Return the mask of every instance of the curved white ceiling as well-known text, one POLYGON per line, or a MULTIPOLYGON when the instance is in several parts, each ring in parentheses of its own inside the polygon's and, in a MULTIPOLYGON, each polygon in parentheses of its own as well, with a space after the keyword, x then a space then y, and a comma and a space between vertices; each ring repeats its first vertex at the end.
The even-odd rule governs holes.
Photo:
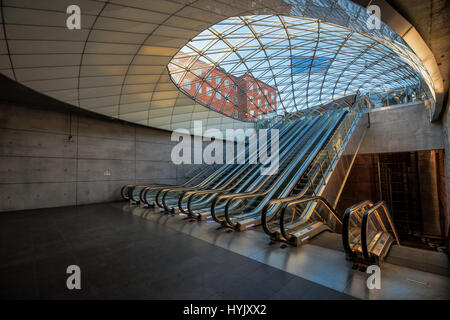
MULTIPOLYGON (((358 22, 366 10, 346 0, 233 0, 229 1, 215 0, 17 0, 1 0, 0 31, 0 72, 5 75, 35 90, 65 102, 106 115, 137 123, 164 129, 191 128, 194 120, 203 120, 203 125, 221 128, 252 126, 252 123, 239 121, 203 106, 180 91, 170 78, 167 66, 174 55, 193 38, 209 27, 233 16, 260 15, 301 15, 335 23, 341 21, 358 30, 364 26, 358 22), (81 30, 70 30, 66 27, 67 9, 71 5, 78 5, 81 9, 81 30)), ((402 42, 383 24, 382 30, 374 32, 374 36, 382 37, 403 46, 402 42)))

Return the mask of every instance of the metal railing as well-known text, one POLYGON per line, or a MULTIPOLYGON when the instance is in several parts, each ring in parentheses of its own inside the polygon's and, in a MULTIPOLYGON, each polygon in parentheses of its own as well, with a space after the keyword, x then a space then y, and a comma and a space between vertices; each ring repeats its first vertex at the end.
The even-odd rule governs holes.
MULTIPOLYGON (((310 147, 304 150, 289 167, 285 169, 285 170, 267 190, 261 193, 252 194, 248 193, 234 195, 230 197, 225 207, 225 219, 228 226, 235 228, 239 228, 243 220, 246 219, 245 223, 252 223, 251 221, 256 219, 252 215, 258 214, 260 219, 260 213, 266 203, 273 197, 283 193, 290 188, 293 180, 297 180, 298 171, 293 169, 298 169, 299 164, 301 166, 305 163, 309 163, 320 150, 324 142, 328 137, 329 132, 334 130, 334 121, 331 116, 324 127, 328 127, 327 131, 319 130, 314 133, 314 138, 309 141, 310 147), (242 214, 233 210, 234 213, 232 217, 229 209, 233 201, 242 201, 244 200, 257 201, 258 203, 256 208, 250 212, 242 214), (318 143, 313 146, 310 144, 314 142, 314 141, 318 143), (264 201, 260 200, 261 198, 265 199, 264 201), (233 221, 237 219, 242 221, 233 221)), ((338 118, 340 122, 344 114, 339 114, 338 118)), ((303 171, 304 169, 299 170, 303 171)))
MULTIPOLYGON (((163 207, 167 211, 173 211, 179 204, 179 197, 183 195, 184 192, 197 191, 208 189, 214 189, 219 191, 219 192, 223 190, 248 170, 254 170, 256 166, 246 161, 244 164, 228 164, 223 167, 224 169, 213 174, 213 177, 208 181, 198 186, 185 188, 183 187, 176 187, 160 189, 156 194, 155 199, 156 202, 159 207, 163 207)), ((285 121, 292 116, 288 114, 275 124, 272 128, 273 130, 282 127, 281 135, 292 129, 294 122, 288 123, 285 121)), ((233 160, 238 160, 240 156, 244 156, 248 153, 248 158, 250 159, 256 155, 257 151, 249 145, 247 145, 242 152, 237 155, 233 160)), ((269 144, 271 140, 271 135, 268 139, 269 144)), ((188 214, 183 208, 182 212, 188 214)))
MULTIPOLYGON (((258 191, 262 186, 265 183, 273 177, 269 175, 263 177, 260 173, 260 167, 256 167, 254 170, 245 172, 240 177, 239 181, 231 187, 226 189, 195 190, 184 192, 178 200, 180 211, 184 212, 183 203, 183 199, 187 197, 186 203, 188 214, 194 217, 193 208, 206 210, 205 205, 207 205, 209 209, 212 202, 215 202, 210 212, 213 216, 217 218, 216 210, 217 206, 217 202, 214 198, 218 196, 221 200, 228 198, 229 194, 223 195, 224 193, 231 192, 234 194, 244 189, 254 189, 250 192, 254 193, 258 191), (203 195, 211 195, 201 200, 197 199, 194 203, 194 198, 202 196, 203 195)), ((289 155, 296 151, 296 137, 303 135, 307 131, 308 125, 305 123, 301 123, 297 125, 289 132, 285 134, 289 136, 283 139, 280 147, 279 158, 280 158, 279 163, 280 167, 286 166, 289 159, 289 155)), ((274 153, 271 158, 276 156, 274 153)))
MULTIPOLYGON (((259 192, 273 180, 276 178, 276 175, 267 175, 265 178, 261 177, 253 182, 245 192, 233 193, 221 195, 212 203, 211 210, 211 215, 216 222, 223 223, 225 222, 225 212, 229 211, 231 205, 225 204, 221 206, 226 211, 222 211, 222 215, 219 217, 217 210, 217 204, 222 201, 226 201, 229 199, 242 196, 242 199, 250 197, 256 197, 264 195, 270 190, 259 192)), ((298 138, 306 135, 307 136, 312 127, 316 124, 318 118, 310 120, 310 122, 302 123, 298 131, 291 135, 282 153, 279 170, 282 171, 286 167, 292 165, 290 162, 295 155, 295 152, 303 145, 298 143, 298 138)), ((233 207, 235 210, 236 206, 233 207)))
MULTIPOLYGON (((315 203, 321 203, 331 216, 342 226, 342 221, 337 212, 333 207, 324 197, 320 196, 312 196, 310 197, 306 197, 291 201, 283 205, 280 215, 280 227, 281 233, 284 238, 287 241, 291 243, 296 241, 296 237, 290 233, 287 232, 288 229, 284 222, 288 220, 286 216, 290 211, 295 213, 297 205, 314 202, 315 203)), ((326 218, 321 216, 321 217, 324 222, 328 222, 330 218, 326 218)), ((317 212, 318 216, 321 214, 317 212)), ((291 219, 291 224, 293 222, 291 219)))
POLYGON ((354 206, 347 208, 344 214, 343 221, 342 240, 345 253, 346 251, 347 258, 354 258, 357 254, 362 252, 361 243, 361 229, 362 215, 366 210, 374 205, 372 201, 366 200, 354 205, 354 206))
POLYGON ((414 102, 419 102, 421 101, 430 103, 432 106, 434 103, 434 99, 429 91, 428 86, 423 83, 416 85, 407 87, 392 89, 387 90, 379 92, 370 92, 367 94, 367 98, 370 103, 370 108, 372 109, 414 102))
MULTIPOLYGON (((200 188, 167 188, 161 191, 157 196, 156 200, 158 204, 162 204, 166 211, 173 210, 169 206, 166 200, 169 193, 174 193, 172 196, 172 205, 180 207, 180 198, 184 196, 187 192, 196 192, 200 193, 206 191, 205 195, 207 194, 222 193, 231 190, 236 184, 231 184, 235 181, 241 181, 242 175, 246 176, 258 169, 258 166, 247 162, 244 164, 235 165, 234 169, 229 174, 224 176, 218 175, 216 177, 212 182, 204 185, 200 188), (158 201, 161 194, 162 200, 158 201), (230 186, 230 188, 226 187, 230 186)), ((283 127, 281 135, 285 134, 295 127, 295 121, 284 126, 283 127)), ((258 151, 254 149, 251 155, 249 151, 249 159, 256 155, 258 151)), ((189 214, 189 211, 184 210, 182 206, 181 207, 182 213, 189 214)), ((271 143, 271 135, 268 139, 268 143, 271 143)))
POLYGON ((314 211, 317 215, 319 213, 314 209, 317 201, 298 202, 297 204, 304 204, 305 208, 299 209, 304 212, 301 216, 297 210, 292 210, 292 216, 289 222, 285 221, 286 217, 286 211, 283 212, 283 217, 281 217, 281 206, 286 203, 295 202, 303 198, 320 195, 323 189, 327 183, 327 179, 331 174, 336 166, 362 115, 366 108, 365 96, 357 96, 352 109, 353 112, 349 113, 329 139, 327 143, 311 163, 306 171, 298 180, 303 181, 304 185, 300 193, 284 198, 271 200, 263 209, 261 218, 263 229, 273 240, 280 240, 290 238, 286 229, 288 225, 295 227, 300 225, 306 221, 314 211))
POLYGON ((373 240, 373 236, 379 231, 393 235, 396 242, 399 246, 400 244, 399 238, 394 225, 393 220, 390 214, 386 204, 384 201, 380 201, 365 211, 362 216, 361 229, 361 241, 362 253, 365 259, 368 260, 372 258, 369 253, 368 244, 373 240))
MULTIPOLYGON (((163 188, 198 188, 203 186, 207 182, 204 180, 210 181, 213 177, 217 175, 217 171, 222 171, 228 165, 203 165, 199 168, 195 168, 187 175, 192 177, 180 185, 163 185, 159 184, 145 185, 126 185, 121 188, 121 195, 123 199, 132 200, 136 203, 140 202, 149 205, 148 200, 149 193, 156 197, 155 199, 158 206, 162 206, 162 203, 158 202, 158 198, 156 196, 163 188), (199 178, 203 178, 203 181, 198 182, 199 178)), ((285 122, 285 120, 290 118, 291 115, 287 115, 283 117, 275 119, 272 123, 274 127, 281 125, 285 122)), ((248 149, 248 145, 243 151, 244 153, 248 149)), ((240 156, 239 153, 236 158, 240 156)))
POLYGON ((400 241, 395 227, 387 206, 385 202, 380 201, 375 204, 369 200, 365 200, 347 209, 344 214, 343 221, 343 227, 342 240, 347 259, 364 264, 381 262, 379 261, 387 252, 387 250, 394 240, 400 246, 400 241))

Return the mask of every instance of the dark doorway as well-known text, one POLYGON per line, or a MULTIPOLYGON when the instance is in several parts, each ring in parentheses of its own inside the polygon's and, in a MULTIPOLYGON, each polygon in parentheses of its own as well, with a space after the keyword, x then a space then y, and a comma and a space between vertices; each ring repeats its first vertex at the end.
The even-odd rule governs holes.
POLYGON ((381 196, 380 198, 387 203, 393 217, 397 231, 401 239, 408 240, 420 237, 423 233, 421 213, 422 209, 420 193, 420 182, 418 156, 417 152, 411 152, 407 153, 379 154, 378 166, 381 196))
POLYGON ((442 161, 443 157, 442 150, 376 154, 368 154, 358 155, 338 203, 337 209, 341 212, 352 205, 361 201, 368 200, 375 202, 382 200, 387 203, 401 241, 403 244, 417 247, 434 249, 444 245, 445 241, 445 231, 447 223, 446 217, 448 208, 445 200, 446 190, 445 181, 442 177, 443 166, 442 161))

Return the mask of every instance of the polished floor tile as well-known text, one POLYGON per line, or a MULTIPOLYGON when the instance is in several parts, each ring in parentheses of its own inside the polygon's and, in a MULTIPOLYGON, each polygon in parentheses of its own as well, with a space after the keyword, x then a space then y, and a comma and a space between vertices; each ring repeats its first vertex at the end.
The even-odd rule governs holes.
POLYGON ((216 224, 200 222, 189 223, 180 216, 170 216, 138 209, 123 203, 112 203, 73 207, 45 209, 0 214, 0 298, 5 299, 329 299, 349 299, 351 296, 292 274, 251 258, 258 255, 267 245, 267 240, 259 233, 228 233, 224 230, 216 230, 216 224), (69 265, 78 265, 81 269, 81 290, 68 290, 66 284, 67 277, 66 270, 69 265))
MULTIPOLYGON (((181 232, 252 259, 295 276, 332 289, 336 292, 346 293, 361 299, 450 299, 450 279, 446 276, 439 273, 424 272, 419 269, 410 268, 409 264, 396 265, 388 262, 384 263, 381 269, 381 289, 368 289, 367 280, 370 275, 364 272, 352 269, 352 264, 345 259, 340 237, 332 233, 325 233, 300 247, 283 247, 278 244, 269 245, 267 237, 259 227, 243 232, 229 232, 223 229, 217 230, 218 225, 212 221, 204 222, 189 222, 182 214, 166 215, 152 209, 145 209, 125 203, 116 203, 123 211, 163 225, 168 228, 181 232)), ((280 293, 270 297, 277 298, 284 297, 285 293, 280 293)), ((305 299, 316 295, 303 295, 305 299)), ((333 292, 329 298, 335 297, 333 292)))

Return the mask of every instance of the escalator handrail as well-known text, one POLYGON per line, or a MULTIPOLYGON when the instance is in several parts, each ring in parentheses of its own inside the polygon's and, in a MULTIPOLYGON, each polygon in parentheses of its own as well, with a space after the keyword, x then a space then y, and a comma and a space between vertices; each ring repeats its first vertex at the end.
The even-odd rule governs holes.
MULTIPOLYGON (((311 181, 314 181, 317 176, 318 176, 319 172, 319 168, 317 168, 315 173, 312 174, 313 178, 309 180, 307 184, 305 185, 303 189, 299 194, 292 196, 283 198, 273 199, 267 204, 264 207, 261 216, 261 220, 263 229, 266 233, 267 234, 271 236, 275 236, 277 232, 273 232, 267 228, 267 222, 271 221, 271 218, 269 221, 267 220, 268 214, 268 212, 271 206, 278 204, 283 204, 287 202, 294 201, 303 198, 311 186, 311 181)), ((304 175, 308 175, 311 171, 312 167, 310 170, 304 173, 304 175)), ((311 161, 314 162, 315 160, 311 161)), ((302 177, 298 178, 301 179, 302 177)))
POLYGON ((242 199, 256 197, 263 196, 267 194, 270 190, 270 189, 267 190, 263 192, 257 193, 263 186, 270 177, 269 175, 268 178, 264 180, 261 184, 254 189, 248 192, 236 193, 221 195, 212 203, 211 210, 213 216, 215 216, 215 212, 217 203, 218 201, 230 198, 227 203, 225 207, 226 212, 227 211, 232 202, 238 199, 242 199))
MULTIPOLYGON (((318 196, 314 196, 310 197, 307 197, 300 200, 295 200, 291 202, 293 204, 289 204, 282 207, 282 211, 279 219, 280 223, 279 224, 280 230, 284 237, 288 238, 289 236, 284 228, 284 218, 286 211, 290 206, 308 201, 318 200, 322 202, 325 206, 332 214, 338 222, 342 225, 342 221, 333 207, 328 202, 325 198, 318 196)), ((345 119, 343 119, 344 128, 346 128, 346 132, 343 138, 344 140, 349 139, 349 135, 352 131, 352 128, 354 128, 361 117, 361 112, 354 112, 355 107, 361 99, 359 95, 355 97, 355 102, 354 102, 351 114, 354 118, 352 122, 347 129, 345 126, 345 119)), ((263 224, 264 231, 270 235, 274 234, 269 230, 268 231, 267 225, 263 224)), ((307 186, 305 186, 305 189, 310 187, 309 185, 312 181, 311 179, 307 186)), ((267 211, 271 207, 267 206, 267 211)), ((312 164, 315 159, 311 161, 312 164)), ((300 193, 304 195, 304 192, 300 193)), ((340 148, 343 146, 341 144, 340 148)), ((317 153, 316 157, 319 155, 317 153)), ((290 240, 289 238, 285 240, 290 240)), ((265 215, 267 216, 267 212, 265 215)))
MULTIPOLYGON (((171 187, 170 185, 158 185, 154 184, 156 185, 148 185, 143 188, 140 192, 139 196, 139 200, 143 202, 148 204, 146 200, 143 197, 144 193, 146 190, 150 190, 158 188, 171 187)), ((178 186, 183 187, 187 185, 205 173, 203 171, 199 171, 198 173, 192 176, 183 183, 178 186)))
MULTIPOLYGON (((291 202, 293 206, 294 205, 300 203, 302 203, 308 201, 318 200, 322 202, 325 206, 333 215, 338 222, 342 225, 343 223, 342 219, 340 218, 334 208, 330 205, 326 199, 320 196, 312 196, 314 197, 309 197, 298 200, 291 202)), ((289 205, 283 207, 280 216, 280 230, 283 235, 287 238, 289 236, 286 231, 285 233, 284 224, 284 216, 286 212, 286 210, 291 204, 287 204, 289 205)), ((354 124, 353 124, 347 129, 346 136, 346 138, 351 130, 350 128, 354 126, 354 124)), ((355 120, 361 118, 357 116, 355 116, 355 120)), ((286 240, 290 240, 291 239, 286 239, 286 240)))
MULTIPOLYGON (((189 215, 193 215, 191 208, 191 202, 194 197, 204 194, 222 194, 231 191, 235 188, 237 184, 234 185, 226 189, 220 188, 188 191, 181 195, 178 202, 180 210, 185 213, 182 207, 182 201, 185 196, 189 196, 188 201, 187 207, 189 212, 189 215)), ((280 160, 280 164, 286 161, 286 157, 288 157, 292 152, 291 146, 294 146, 296 142, 295 135, 293 135, 285 141, 282 145, 281 149, 282 149, 280 160)), ((259 184, 250 191, 250 193, 255 193, 272 177, 268 175, 264 178, 260 177, 256 178, 256 181, 260 180, 259 184)), ((298 129, 293 129, 299 134, 304 134, 309 130, 310 124, 301 124, 298 129)), ((251 176, 247 180, 253 181, 252 176, 253 178, 259 169, 260 168, 256 168, 256 170, 252 169, 251 176)), ((244 173, 244 175, 240 180, 239 178, 239 183, 245 180, 247 173, 244 173)))
MULTIPOLYGON (((169 185, 154 184, 152 185, 138 185, 128 184, 130 185, 125 185, 121 190, 122 197, 128 200, 131 199, 131 200, 143 202, 143 203, 148 204, 148 203, 143 197, 145 190, 158 189, 156 188, 172 187, 169 185), (140 187, 143 189, 139 192, 138 201, 133 195, 134 189, 138 187, 140 187), (128 192, 128 198, 124 197, 123 192, 126 187, 128 187, 127 194, 128 192)), ((203 174, 204 174, 204 171, 197 169, 191 171, 193 172, 198 171, 197 173, 192 176, 183 183, 178 186, 182 187, 180 186, 185 186, 187 185, 199 177, 203 174)), ((216 170, 219 168, 215 169, 216 170)))
MULTIPOLYGON (((277 177, 272 186, 266 190, 262 192, 254 192, 259 190, 263 187, 263 183, 259 185, 256 190, 254 190, 247 192, 236 193, 223 195, 219 196, 220 201, 221 200, 226 199, 229 199, 228 200, 225 206, 225 215, 228 215, 229 208, 232 202, 238 200, 240 200, 248 198, 255 198, 267 195, 278 183, 284 176, 284 175, 288 170, 290 168, 296 163, 292 162, 280 175, 281 176, 277 177)), ((215 205, 214 208, 215 210, 215 205)))
MULTIPOLYGON (((267 219, 269 210, 271 206, 297 200, 303 198, 311 186, 311 182, 315 180, 318 175, 320 171, 320 167, 316 168, 314 173, 310 174, 313 172, 314 166, 312 166, 309 170, 304 172, 299 178, 299 181, 303 176, 308 177, 311 175, 312 177, 308 179, 308 183, 304 187, 302 191, 296 195, 283 198, 274 199, 269 202, 263 209, 261 217, 262 226, 264 231, 270 236, 275 236, 278 232, 274 232, 267 227, 267 224, 270 220, 267 219)), ((311 162, 312 165, 319 156, 318 152, 315 157, 311 162)))
POLYGON ((128 189, 126 193, 124 192, 126 189, 127 188, 134 186, 133 184, 126 184, 128 185, 123 185, 120 192, 121 193, 121 197, 125 200, 129 200, 130 199, 128 193, 128 189))
MULTIPOLYGON (((161 185, 124 185, 121 190, 121 194, 123 198, 127 200, 131 198, 129 194, 130 190, 128 190, 128 199, 124 196, 123 192, 126 187, 132 187, 133 189, 136 187, 143 187, 139 195, 140 200, 143 200, 143 191, 147 188, 147 192, 154 189, 172 187, 185 187, 189 183, 204 172, 200 170, 199 172, 189 179, 184 183, 175 186, 161 185)), ((275 128, 282 124, 283 122, 287 120, 293 115, 287 114, 275 122, 271 127, 271 129, 275 128)), ((212 176, 216 171, 221 171, 221 169, 227 166, 221 166, 212 173, 207 177, 203 180, 206 180, 212 176)), ((235 159, 237 159, 242 153, 246 154, 248 147, 247 145, 242 152, 236 155, 235 159)), ((149 204, 145 199, 143 202, 149 204)))
POLYGON ((181 212, 186 214, 189 216, 193 217, 193 213, 191 207, 191 201, 193 197, 201 194, 203 195, 210 194, 214 194, 227 192, 233 190, 236 184, 238 184, 245 180, 253 171, 248 169, 244 174, 239 176, 237 174, 234 178, 229 180, 224 187, 226 188, 221 187, 216 189, 191 190, 182 192, 178 199, 178 205, 181 212), (184 209, 182 204, 183 200, 187 195, 188 197, 187 213, 184 209), (229 187, 227 186, 236 178, 239 178, 236 183, 229 187))
MULTIPOLYGON (((305 162, 309 164, 313 163, 316 158, 320 153, 322 149, 326 146, 327 142, 333 135, 342 123, 346 119, 347 115, 347 111, 338 114, 336 120, 332 121, 330 127, 327 132, 314 147, 312 152, 308 157, 310 160, 305 162), (312 157, 311 156, 312 153, 312 157)), ((291 192, 285 190, 292 190, 297 182, 303 175, 306 171, 310 165, 307 166, 295 173, 289 181, 290 181, 284 188, 282 192, 291 192), (291 182, 296 181, 293 183, 291 182)))
MULTIPOLYGON (((179 196, 179 200, 178 202, 182 213, 188 214, 188 212, 185 212, 181 205, 180 204, 180 199, 182 202, 182 199, 186 193, 199 192, 206 192, 214 190, 219 192, 221 191, 225 191, 230 190, 234 187, 233 183, 236 179, 238 184, 239 180, 240 181, 253 171, 254 170, 249 169, 245 170, 243 175, 238 174, 234 174, 216 189, 204 189, 198 190, 197 188, 193 189, 187 188, 191 190, 182 192, 182 196, 179 196)), ((242 173, 242 170, 237 171, 242 173)))
MULTIPOLYGON (((233 198, 228 201, 230 201, 234 199, 234 198, 241 199, 255 197, 263 196, 267 194, 267 192, 271 190, 271 189, 275 187, 273 185, 272 187, 265 191, 260 193, 245 192, 232 194, 229 194, 221 196, 223 198, 233 198)), ((276 182, 280 179, 280 178, 281 177, 277 178, 276 182)), ((262 186, 259 188, 260 189, 262 186)))
MULTIPOLYGON (((199 172, 185 182, 179 185, 172 186, 168 185, 151 185, 146 187, 142 189, 139 195, 139 199, 144 203, 148 205, 149 204, 147 200, 147 195, 150 190, 153 190, 167 188, 183 188, 187 186, 190 183, 199 177, 201 177, 206 172, 200 170, 200 172, 199 172)), ((217 166, 219 167, 213 166, 215 167, 208 167, 206 173, 207 171, 207 175, 202 181, 206 179, 213 174, 216 170, 220 169, 221 166, 217 166)))
POLYGON ((365 200, 350 207, 345 210, 343 218, 342 237, 343 244, 344 250, 348 256, 352 257, 355 256, 355 252, 350 248, 349 239, 349 230, 350 232, 349 226, 350 218, 353 213, 358 211, 368 206, 371 207, 374 205, 372 201, 368 200, 365 200))
MULTIPOLYGON (((225 218, 227 222, 231 226, 236 227, 238 224, 238 222, 232 223, 230 219, 229 212, 229 207, 233 201, 248 198, 263 196, 265 196, 274 190, 274 188, 277 188, 279 184, 283 182, 287 174, 287 177, 298 163, 298 161, 304 157, 305 153, 304 152, 298 156, 296 161, 294 161, 286 168, 284 170, 279 176, 270 188, 263 192, 255 194, 249 194, 232 197, 228 200, 225 206, 225 218)), ((320 142, 314 149, 313 154, 320 152, 319 144, 321 147, 324 143, 326 134, 324 137, 320 138, 320 142)), ((345 118, 345 113, 337 113, 337 119, 339 119, 338 124, 345 118)), ((326 131, 328 132, 336 130, 333 123, 330 119, 331 123, 331 127, 326 131)), ((315 155, 312 157, 315 158, 315 155)), ((333 121, 337 121, 336 119, 333 121)))
MULTIPOLYGON (((194 186, 191 188, 181 188, 177 187, 171 188, 165 188, 164 190, 160 190, 157 194, 155 198, 156 201, 159 207, 164 207, 166 211, 168 208, 167 204, 165 204, 165 201, 167 193, 172 192, 179 192, 195 190, 204 190, 202 189, 198 189, 198 186, 194 186), (159 196, 163 191, 164 193, 162 199, 162 204, 158 201, 159 196)), ((229 173, 232 177, 235 176, 239 176, 239 174, 251 165, 250 163, 246 163, 241 166, 233 169, 231 173, 229 173)), ((296 121, 292 121, 294 122, 288 124, 288 126, 283 129, 284 131, 283 135, 284 134, 288 132, 295 127, 294 125, 296 121)), ((259 151, 255 150, 249 157, 250 157, 257 153, 259 151)), ((212 174, 214 174, 218 175, 222 172, 216 172, 212 174)), ((250 148, 249 147, 248 145, 245 149, 245 151, 250 148)), ((270 139, 269 137, 268 141, 272 141, 270 139)), ((208 184, 207 184, 203 186, 208 186, 208 184)))
POLYGON ((368 222, 370 215, 375 214, 377 215, 377 220, 381 225, 385 232, 389 232, 385 226, 383 221, 379 215, 378 209, 381 207, 382 208, 387 219, 395 239, 398 245, 400 246, 400 241, 388 209, 386 203, 383 201, 378 201, 375 205, 368 209, 363 213, 361 225, 361 240, 362 252, 365 259, 370 259, 370 257, 367 246, 367 230, 368 222))
MULTIPOLYGON (((319 172, 319 167, 317 167, 316 172, 312 174, 313 178, 308 179, 308 182, 300 193, 296 195, 284 198, 274 199, 267 204, 263 209, 261 216, 262 227, 266 234, 267 234, 271 237, 276 237, 280 233, 274 230, 270 230, 267 223, 273 219, 268 219, 268 212, 271 206, 299 199, 303 197, 311 186, 311 182, 315 180, 319 172)), ((352 130, 352 127, 356 124, 352 123, 347 130, 346 134, 343 138, 344 141, 349 139, 349 134, 352 130)), ((308 171, 303 173, 300 179, 304 176, 309 177, 314 167, 313 165, 308 171)), ((354 122, 359 120, 361 113, 357 113, 357 116, 352 113, 354 117, 354 122)), ((311 161, 312 165, 320 155, 318 153, 315 158, 311 161)), ((330 160, 332 164, 334 160, 330 160)), ((340 148, 344 147, 341 144, 340 148)), ((271 215, 272 218, 275 215, 271 215)))
MULTIPOLYGON (((169 209, 165 201, 166 199, 166 195, 170 192, 178 192, 193 191, 204 190, 203 186, 204 187, 208 187, 211 183, 207 183, 200 187, 196 186, 189 188, 167 188, 157 193, 156 198, 157 206, 161 206, 158 199, 161 192, 163 192, 162 201, 161 200, 162 205, 166 210, 170 210, 169 209)), ((246 171, 251 164, 250 163, 246 163, 241 166, 239 166, 233 169, 227 175, 232 177, 226 181, 224 185, 213 189, 220 190, 225 188, 237 178, 241 176, 241 173, 246 171)), ((295 129, 295 122, 290 123, 290 124, 283 128, 282 135, 287 134, 291 130, 295 129)), ((249 157, 256 155, 258 151, 256 149, 249 157)), ((227 176, 218 182, 221 183, 227 176)), ((268 140, 270 143, 271 139, 271 135, 268 140)), ((248 145, 245 150, 249 149, 248 145)), ((181 211, 185 214, 187 212, 181 211)), ((215 177, 211 180, 214 181, 215 177)))
MULTIPOLYGON (((284 205, 281 212, 280 217, 280 229, 282 229, 284 224, 283 222, 284 220, 284 216, 288 209, 293 206, 296 205, 307 202, 316 201, 320 201, 329 211, 339 223, 341 225, 344 223, 337 212, 328 201, 327 199, 321 196, 310 196, 312 197, 307 197, 293 201, 290 202, 284 205)), ((289 240, 291 239, 286 239, 289 240)))

